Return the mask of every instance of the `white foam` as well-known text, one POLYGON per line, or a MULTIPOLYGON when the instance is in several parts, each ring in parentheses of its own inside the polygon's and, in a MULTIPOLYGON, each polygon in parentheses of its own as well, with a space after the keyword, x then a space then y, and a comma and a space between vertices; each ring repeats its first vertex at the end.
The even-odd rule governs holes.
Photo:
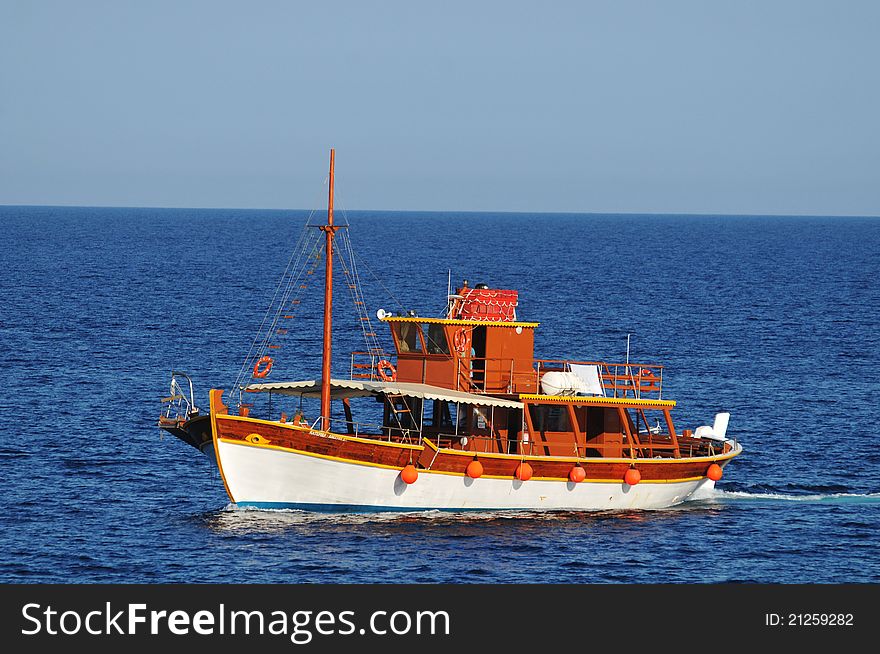
POLYGON ((407 518, 432 518, 444 515, 444 512, 433 510, 411 511, 402 512, 394 511, 371 511, 356 512, 352 511, 324 512, 293 508, 271 508, 242 506, 227 504, 219 513, 218 517, 232 525, 292 525, 328 522, 336 524, 361 524, 373 522, 390 522, 407 518))
POLYGON ((870 503, 880 502, 880 493, 861 494, 857 493, 840 493, 799 495, 780 493, 755 493, 740 491, 727 491, 715 488, 712 494, 712 499, 725 500, 740 500, 810 502, 870 503))

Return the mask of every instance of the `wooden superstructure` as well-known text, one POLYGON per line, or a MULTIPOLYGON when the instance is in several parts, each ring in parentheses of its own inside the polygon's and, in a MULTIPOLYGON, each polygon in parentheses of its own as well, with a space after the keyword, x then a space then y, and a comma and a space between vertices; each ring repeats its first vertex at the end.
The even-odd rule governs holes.
MULTIPOLYGON (((486 296, 499 296, 516 302, 517 292, 481 287, 477 289, 459 288, 454 296, 447 318, 426 318, 411 316, 385 317, 396 351, 396 380, 424 384, 460 391, 516 399, 524 405, 523 411, 492 412, 491 419, 479 420, 479 413, 469 416, 464 430, 473 436, 469 449, 480 452, 535 454, 592 457, 646 457, 681 458, 682 441, 688 453, 709 449, 709 444, 677 434, 671 413, 676 402, 661 399, 663 366, 655 364, 619 363, 539 359, 534 356, 534 332, 540 323, 516 321, 513 317, 490 319, 480 311, 467 311, 468 305, 461 300, 477 291, 486 296), (558 396, 542 394, 541 379, 548 372, 566 372, 573 366, 593 366, 597 371, 603 394, 598 396, 558 396), (451 317, 463 313, 474 318, 451 317)), ((374 365, 352 363, 351 378, 379 380, 381 374, 374 365)), ((352 362, 364 353, 354 352, 352 362)))

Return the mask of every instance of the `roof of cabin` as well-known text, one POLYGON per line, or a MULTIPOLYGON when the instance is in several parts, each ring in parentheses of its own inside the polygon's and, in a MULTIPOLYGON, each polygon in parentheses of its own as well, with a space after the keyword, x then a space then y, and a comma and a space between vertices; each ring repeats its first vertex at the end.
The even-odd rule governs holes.
POLYGON ((490 321, 436 318, 423 317, 397 316, 388 316, 381 319, 384 322, 398 322, 419 323, 451 325, 472 326, 485 326, 534 328, 538 327, 540 323, 536 322, 501 321, 490 321))
MULTIPOLYGON (((343 398, 375 396, 380 394, 395 395, 465 404, 511 408, 522 408, 523 404, 518 401, 468 393, 425 384, 404 382, 380 382, 357 380, 331 379, 331 398, 343 398)), ((321 380, 306 380, 251 384, 245 390, 249 392, 265 392, 308 397, 319 397, 321 392, 321 380)))

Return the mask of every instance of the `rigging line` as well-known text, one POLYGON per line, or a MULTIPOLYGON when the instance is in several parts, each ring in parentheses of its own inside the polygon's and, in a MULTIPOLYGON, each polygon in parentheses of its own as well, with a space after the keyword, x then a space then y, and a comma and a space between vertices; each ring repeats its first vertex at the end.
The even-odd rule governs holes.
MULTIPOLYGON (((265 324, 270 315, 278 293, 282 287, 291 267, 291 263, 297 256, 297 262, 294 266, 294 272, 299 264, 299 260, 307 248, 308 237, 311 233, 312 219, 318 209, 314 208, 310 211, 296 244, 292 250, 290 258, 280 279, 267 309, 251 343, 235 381, 233 388, 237 388, 245 375, 255 347, 259 341, 265 324)), ((258 348, 257 359, 260 355, 259 351, 265 351, 265 338, 264 345, 258 348)), ((324 180, 324 187, 329 181, 329 173, 324 180)), ((301 270, 296 280, 291 280, 288 287, 302 275, 301 270)), ((320 193, 319 200, 312 207, 320 206, 320 193)))
POLYGON ((381 287, 382 287, 392 300, 394 300, 400 308, 406 311, 406 308, 403 304, 387 287, 369 265, 364 257, 354 252, 355 257, 360 260, 367 270, 381 287))
POLYGON ((304 249, 302 258, 295 269, 295 273, 290 276, 287 286, 282 296, 278 308, 275 313, 275 319, 272 326, 277 322, 278 316, 291 299, 291 295, 297 297, 301 288, 303 280, 303 275, 315 270, 316 262, 320 257, 319 252, 320 236, 315 232, 315 238, 312 239, 310 247, 304 249))
POLYGON ((303 272, 307 275, 313 274, 322 257, 321 255, 324 249, 324 245, 320 238, 318 238, 297 276, 289 286, 287 292, 280 303, 273 322, 266 334, 265 344, 267 345, 276 331, 281 315, 286 311, 293 311, 293 309, 287 309, 288 305, 292 305, 293 300, 298 300, 303 294, 304 289, 302 288, 303 272), (307 263, 310 262, 307 270, 307 263))
POLYGON ((243 368, 247 367, 253 349, 259 341, 267 321, 272 314, 272 310, 277 300, 280 292, 283 296, 288 290, 282 291, 286 281, 289 287, 290 279, 295 275, 291 272, 291 268, 294 272, 299 268, 300 262, 308 244, 308 234, 305 239, 301 237, 299 242, 291 255, 291 260, 284 272, 258 329, 247 356, 243 364, 243 368))
MULTIPOLYGON (((343 248, 347 251, 349 267, 354 278, 353 282, 356 286, 355 291, 360 297, 354 301, 360 300, 363 304, 366 317, 369 323, 369 316, 365 309, 366 305, 363 290, 363 286, 357 268, 356 262, 354 256, 354 250, 350 234, 350 224, 345 207, 343 196, 339 195, 340 208, 345 225, 349 229, 343 230, 341 234, 343 248)), ((375 331, 370 323, 371 331, 375 331)))
POLYGON ((295 278, 292 277, 282 298, 275 313, 274 318, 267 331, 261 346, 261 351, 265 351, 271 339, 273 333, 276 328, 281 315, 285 309, 297 284, 302 278, 308 264, 311 260, 313 267, 320 258, 320 253, 324 247, 318 234, 311 252, 307 256, 295 278))
MULTIPOLYGON (((353 284, 352 295, 355 306, 363 309, 362 322, 367 324, 363 329, 366 347, 371 353, 381 356, 386 353, 380 343, 376 331, 366 307, 366 300, 363 290, 363 286, 358 269, 350 232, 351 224, 348 217, 345 202, 345 194, 339 190, 341 186, 337 181, 337 196, 345 226, 350 228, 342 231, 342 245, 347 252, 350 270, 353 277, 353 284), (372 335, 371 340, 367 340, 367 328, 372 335), (356 303, 360 301, 360 306, 356 303)), ((389 290, 385 287, 390 296, 405 310, 402 304, 391 294, 389 290)), ((376 279, 382 284, 381 280, 376 279)))
POLYGON ((344 193, 341 192, 341 185, 338 178, 335 181, 336 188, 335 193, 335 198, 343 217, 345 226, 349 227, 350 225, 347 214, 345 206, 344 197, 344 193))
POLYGON ((350 233, 346 233, 343 239, 343 244, 347 251, 349 258, 350 266, 354 279, 355 288, 360 297, 358 299, 363 303, 360 305, 363 309, 370 331, 373 335, 372 339, 373 349, 380 353, 384 353, 384 349, 380 345, 377 334, 366 306, 366 299, 363 291, 363 287, 354 256, 354 250, 351 241, 350 233))
POLYGON ((276 329, 280 315, 291 301, 291 296, 298 299, 301 294, 304 273, 309 274, 314 271, 320 258, 320 248, 315 247, 321 242, 319 233, 314 232, 315 236, 311 241, 312 245, 303 249, 301 260, 297 264, 279 303, 273 320, 263 340, 262 346, 263 350, 276 329))
MULTIPOLYGON (((362 318, 366 313, 365 306, 363 303, 363 296, 351 269, 350 262, 346 261, 345 255, 348 245, 344 236, 341 240, 341 247, 336 250, 342 268, 348 283, 349 292, 355 304, 355 310, 362 318)), ((361 320, 365 338, 367 332, 366 327, 361 320)))
POLYGON ((366 306, 362 289, 350 263, 346 261, 344 251, 351 252, 350 239, 343 236, 341 242, 342 247, 336 250, 343 271, 348 282, 349 292, 357 313, 363 337, 368 350, 381 350, 379 343, 366 306))
MULTIPOLYGON (((288 294, 279 306, 275 319, 266 334, 258 349, 256 357, 259 357, 266 353, 268 349, 272 347, 270 343, 275 340, 276 336, 282 337, 288 333, 289 329, 287 328, 282 329, 278 327, 278 321, 281 315, 286 312, 293 313, 294 309, 285 307, 290 300, 291 304, 298 302, 297 299, 291 300, 288 294)), ((236 386, 244 381, 247 376, 249 371, 246 367, 243 373, 243 377, 236 380, 236 386)), ((301 295, 301 288, 299 293, 295 294, 296 299, 301 295)), ((299 278, 303 277, 300 273, 299 278)), ((312 268, 314 271, 315 264, 312 268)))
MULTIPOLYGON (((271 337, 272 333, 277 325, 278 318, 289 300, 293 289, 301 279, 308 263, 314 255, 316 260, 320 260, 320 252, 323 251, 323 242, 318 252, 313 245, 310 252, 302 263, 302 267, 296 272, 299 265, 299 260, 308 248, 308 237, 302 245, 302 249, 294 267, 295 274, 291 274, 287 287, 277 310, 276 311, 274 320, 263 341, 262 349, 264 349, 271 337)), ((312 209, 310 212, 303 230, 304 234, 315 234, 314 240, 321 243, 320 234, 307 229, 314 226, 312 223, 312 219, 318 209, 312 209)), ((329 182, 329 174, 324 177, 323 185, 326 186, 329 182)), ((317 264, 315 262, 312 266, 313 271, 317 264)), ((297 298, 300 294, 296 293, 293 298, 297 298)), ((267 316, 271 313, 267 311, 267 316)))
MULTIPOLYGON (((291 259, 296 259, 292 266, 287 266, 262 321, 236 379, 235 387, 237 388, 239 384, 247 374, 248 366, 256 348, 256 355, 257 359, 265 351, 266 339, 261 339, 266 323, 272 314, 272 310, 278 298, 278 294, 287 279, 287 287, 282 294, 281 306, 289 294, 291 286, 302 276, 301 261, 307 250, 310 240, 311 230, 304 228, 303 233, 297 246, 291 255, 291 259)), ((318 234, 314 237, 318 241, 318 234)))
POLYGON ((362 306, 357 304, 358 300, 357 290, 353 288, 354 283, 351 275, 346 265, 346 263, 340 248, 334 250, 349 286, 349 294, 354 304, 356 313, 360 319, 359 322, 365 342, 369 348, 368 333, 366 323, 363 319, 364 317, 361 310, 362 306))
POLYGON ((236 379, 236 387, 239 379, 244 373, 247 367, 254 349, 259 339, 267 320, 271 314, 272 308, 281 289, 283 287, 292 265, 297 265, 309 233, 309 231, 304 225, 296 245, 292 251, 287 264, 273 294, 269 304, 253 339, 238 375, 236 379), (295 257, 297 261, 297 264, 293 264, 295 257))
POLYGON ((443 309, 435 314, 445 318, 448 316, 449 302, 447 302, 443 309))

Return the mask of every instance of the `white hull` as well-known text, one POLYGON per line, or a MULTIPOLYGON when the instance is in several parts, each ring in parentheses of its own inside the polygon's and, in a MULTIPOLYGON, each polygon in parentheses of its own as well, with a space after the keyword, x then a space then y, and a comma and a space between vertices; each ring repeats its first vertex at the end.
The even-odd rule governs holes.
POLYGON ((398 470, 367 465, 355 464, 297 453, 218 440, 217 444, 221 472, 232 500, 240 505, 268 508, 298 508, 322 510, 418 510, 434 509, 455 510, 505 509, 546 510, 581 510, 660 509, 678 504, 690 498, 698 491, 710 490, 715 482, 705 479, 661 483, 644 481, 632 487, 622 482, 573 482, 482 478, 475 480, 465 476, 420 470, 416 483, 408 485, 402 481, 398 470))

